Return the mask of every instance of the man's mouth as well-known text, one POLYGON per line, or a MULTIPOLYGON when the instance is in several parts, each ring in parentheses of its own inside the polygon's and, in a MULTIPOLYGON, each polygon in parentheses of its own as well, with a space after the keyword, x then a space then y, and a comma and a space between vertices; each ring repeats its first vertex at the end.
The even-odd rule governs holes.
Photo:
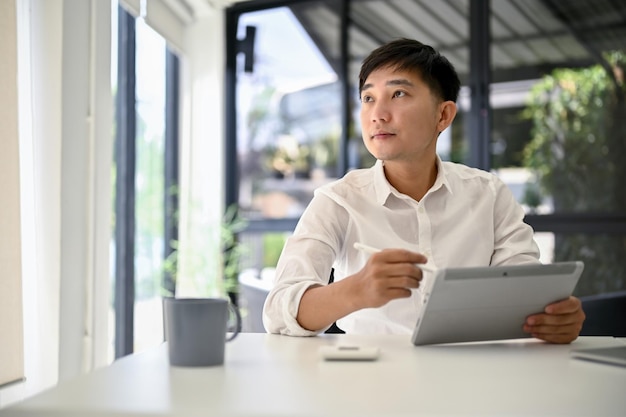
POLYGON ((385 131, 381 131, 371 134, 370 137, 372 139, 386 139, 390 137, 395 135, 394 133, 385 131))

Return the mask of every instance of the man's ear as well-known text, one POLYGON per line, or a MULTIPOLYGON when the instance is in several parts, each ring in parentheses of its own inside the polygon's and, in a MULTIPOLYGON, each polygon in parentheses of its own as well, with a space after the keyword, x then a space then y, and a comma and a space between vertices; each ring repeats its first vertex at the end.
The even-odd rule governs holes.
POLYGON ((440 133, 447 128, 451 124, 455 117, 457 112, 457 108, 456 104, 452 101, 445 101, 440 104, 440 109, 438 125, 438 130, 440 133))

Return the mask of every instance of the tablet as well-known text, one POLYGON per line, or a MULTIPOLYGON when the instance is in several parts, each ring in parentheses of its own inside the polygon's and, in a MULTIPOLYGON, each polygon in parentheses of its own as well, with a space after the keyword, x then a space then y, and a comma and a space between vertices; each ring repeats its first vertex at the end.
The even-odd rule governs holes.
POLYGON ((432 273, 425 274, 422 306, 412 337, 413 344, 420 345, 508 339, 531 337, 522 328, 527 316, 537 313, 541 313, 548 304, 568 298, 573 292, 585 265, 580 261, 547 264, 542 264, 440 269, 432 273))
POLYGON ((597 348, 585 348, 572 350, 570 353, 571 356, 578 359, 582 359, 609 364, 624 366, 626 367, 626 345, 622 345, 618 346, 597 348))

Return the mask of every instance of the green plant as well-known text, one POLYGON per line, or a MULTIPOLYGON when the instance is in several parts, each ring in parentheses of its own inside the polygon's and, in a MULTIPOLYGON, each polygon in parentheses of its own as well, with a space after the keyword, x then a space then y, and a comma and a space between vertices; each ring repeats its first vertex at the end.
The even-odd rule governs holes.
POLYGON ((536 182, 532 182, 527 184, 524 190, 523 198, 523 202, 529 207, 532 213, 534 213, 539 205, 541 204, 542 200, 542 196, 541 191, 539 186, 536 182))
POLYGON ((225 291, 229 294, 236 294, 238 291, 238 280, 240 269, 241 258, 247 251, 246 247, 240 243, 238 236, 247 226, 247 220, 240 216, 238 205, 234 204, 227 208, 223 220, 221 224, 220 237, 223 255, 223 271, 225 286, 225 291))
POLYGON ((277 263, 285 243, 286 239, 285 233, 266 233, 263 237, 263 267, 274 267, 277 263))
MULTIPOLYGON (((623 181, 626 176, 626 165, 622 160, 626 150, 626 84, 624 78, 626 71, 626 55, 622 51, 605 55, 605 64, 579 69, 560 69, 545 77, 532 89, 529 103, 524 113, 533 123, 532 139, 524 150, 524 164, 537 174, 542 193, 552 197, 555 213, 585 213, 599 215, 626 212, 626 195, 623 191, 623 181)), ((623 261, 626 247, 626 238, 622 235, 611 236, 567 233, 558 233, 555 240, 555 261, 577 259, 585 260, 585 272, 576 290, 577 296, 624 289, 626 281, 626 266, 623 261)))
MULTIPOLYGON (((241 258, 247 251, 246 247, 239 241, 238 235, 247 227, 247 221, 240 216, 238 206, 234 203, 226 209, 219 225, 199 224, 197 228, 197 235, 204 237, 201 242, 195 240, 183 248, 180 241, 171 241, 170 245, 173 250, 165 260, 163 266, 164 274, 177 284, 184 280, 190 285, 194 287, 194 293, 201 295, 227 295, 232 298, 238 293, 238 280, 241 258), (219 245, 217 251, 212 243, 216 234, 219 245), (222 256, 211 256, 216 253, 222 256)), ((169 297, 174 295, 166 284, 162 288, 162 294, 169 297)))
MULTIPOLYGON (((533 122, 533 138, 524 151, 525 164, 539 175, 542 188, 554 195, 556 211, 587 211, 613 209, 619 205, 616 200, 622 193, 615 193, 615 180, 624 178, 621 159, 624 137, 618 133, 623 131, 623 100, 624 84, 615 86, 603 66, 597 65, 592 67, 580 69, 560 69, 545 77, 532 89, 530 101, 525 113, 533 122), (620 159, 615 159, 615 155, 620 155, 620 159)), ((620 62, 615 62, 617 69, 620 62)))

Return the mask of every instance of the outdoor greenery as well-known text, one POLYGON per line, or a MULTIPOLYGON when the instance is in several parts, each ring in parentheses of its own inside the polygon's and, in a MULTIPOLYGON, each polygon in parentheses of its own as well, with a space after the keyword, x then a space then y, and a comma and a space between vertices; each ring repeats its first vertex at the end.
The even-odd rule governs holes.
POLYGON ((238 291, 238 282, 242 256, 246 254, 247 250, 246 246, 240 243, 238 235, 247 227, 247 220, 240 216, 238 205, 234 204, 227 208, 220 230, 220 239, 223 255, 223 267, 224 289, 232 298, 238 291))
MULTIPOLYGON (((181 249, 178 241, 170 242, 173 252, 168 256, 163 265, 163 272, 170 276, 176 281, 181 278, 180 273, 186 274, 184 278, 195 287, 194 292, 200 296, 229 295, 232 299, 237 293, 241 259, 247 250, 246 246, 239 242, 238 235, 247 225, 247 221, 240 216, 237 204, 233 204, 227 208, 220 224, 197 225, 201 230, 202 242, 195 241, 185 250, 181 249), (215 246, 212 244, 215 233, 219 233, 218 239, 220 247, 219 251, 214 250, 215 246), (221 258, 213 255, 221 252, 221 258)), ((173 296, 166 289, 162 288, 164 295, 173 296)))
POLYGON ((262 267, 274 267, 277 263, 283 248, 286 241, 286 233, 282 232, 277 233, 263 233, 263 258, 262 267))
POLYGON ((135 273, 136 289, 135 298, 140 299, 150 298, 159 293, 161 282, 162 257, 163 249, 163 230, 164 220, 163 197, 164 180, 163 176, 164 162, 163 156, 164 150, 163 139, 158 135, 148 136, 145 119, 138 113, 137 118, 136 163, 136 195, 135 199, 136 211, 135 273))
MULTIPOLYGON (((532 89, 531 98, 524 113, 533 123, 531 140, 524 150, 524 164, 536 173, 539 183, 539 192, 552 197, 555 213, 581 213, 599 215, 626 214, 626 196, 623 183, 626 178, 626 165, 623 160, 626 153, 626 86, 624 78, 626 71, 626 56, 622 51, 605 55, 607 66, 597 65, 582 69, 559 69, 546 76, 532 89)), ((626 235, 601 235, 557 234, 555 245, 555 261, 581 259, 586 263, 585 272, 577 289, 578 296, 626 289, 626 265, 623 260, 626 254, 626 235)))

